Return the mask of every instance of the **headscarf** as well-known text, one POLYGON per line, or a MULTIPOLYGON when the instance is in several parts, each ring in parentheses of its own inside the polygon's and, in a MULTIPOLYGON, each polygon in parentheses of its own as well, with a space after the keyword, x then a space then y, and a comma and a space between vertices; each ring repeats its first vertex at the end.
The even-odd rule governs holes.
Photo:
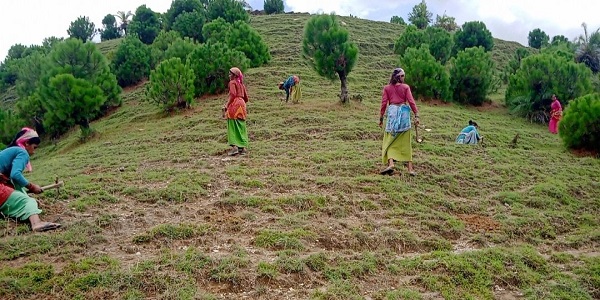
MULTIPOLYGON (((25 144, 30 140, 34 138, 38 138, 39 140, 39 136, 38 133, 34 130, 30 128, 26 127, 24 127, 16 136, 9 146, 17 146, 21 148, 25 149, 25 144)), ((31 166, 30 162, 28 162, 25 168, 25 170, 31 172, 32 170, 32 166, 31 166)))
POLYGON ((240 69, 236 67, 231 67, 229 71, 236 76, 236 78, 238 82, 243 84, 243 74, 240 69))

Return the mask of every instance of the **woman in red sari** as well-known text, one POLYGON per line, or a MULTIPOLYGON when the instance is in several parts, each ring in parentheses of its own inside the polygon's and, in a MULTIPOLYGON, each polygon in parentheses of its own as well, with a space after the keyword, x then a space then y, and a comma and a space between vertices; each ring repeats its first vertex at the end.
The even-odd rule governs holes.
POLYGON ((558 124, 562 116, 562 107, 559 101, 556 96, 553 93, 552 98, 553 102, 551 104, 551 108, 549 126, 549 131, 554 134, 558 134, 558 124))
POLYGON ((248 136, 246 124, 246 119, 247 115, 246 104, 248 100, 247 92, 242 80, 243 74, 239 68, 234 67, 229 70, 230 81, 228 85, 229 91, 229 96, 228 101, 223 108, 225 112, 225 117, 227 120, 227 128, 228 144, 232 147, 228 154, 228 155, 233 156, 238 154, 243 155, 247 154, 248 136))

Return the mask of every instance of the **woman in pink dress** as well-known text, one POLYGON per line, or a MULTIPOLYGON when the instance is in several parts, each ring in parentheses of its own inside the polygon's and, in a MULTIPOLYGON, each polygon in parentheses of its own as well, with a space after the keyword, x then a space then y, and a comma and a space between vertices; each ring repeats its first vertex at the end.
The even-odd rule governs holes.
POLYGON ((559 101, 556 96, 553 93, 552 98, 553 102, 551 104, 551 108, 549 126, 549 131, 554 134, 558 134, 558 124, 562 116, 562 107, 559 101))

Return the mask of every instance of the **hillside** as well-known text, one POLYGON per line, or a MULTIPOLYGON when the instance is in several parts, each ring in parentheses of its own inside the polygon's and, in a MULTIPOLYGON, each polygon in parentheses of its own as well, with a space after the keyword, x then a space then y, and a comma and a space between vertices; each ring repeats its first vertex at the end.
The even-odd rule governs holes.
MULTIPOLYGON (((377 125, 381 89, 398 60, 391 48, 402 27, 393 24, 341 17, 360 50, 359 61, 349 78, 350 95, 363 95, 363 101, 342 105, 338 103, 339 83, 319 78, 300 57, 301 33, 308 15, 252 16, 252 24, 269 44, 274 60, 267 66, 249 70, 244 76, 250 93, 248 129, 250 136, 249 156, 231 158, 226 156, 226 123, 219 116, 225 95, 199 98, 190 110, 168 116, 143 100, 143 87, 125 90, 123 107, 91 125, 99 132, 93 140, 80 144, 78 129, 55 142, 42 145, 32 160, 34 172, 27 177, 44 186, 58 178, 67 184, 61 192, 47 191, 39 198, 45 219, 62 222, 64 229, 35 235, 24 225, 0 219, 0 299, 489 299, 600 299, 600 226, 600 159, 573 156, 547 128, 509 115, 504 108, 493 105, 476 109, 445 104, 419 102, 424 143, 414 145, 414 163, 419 176, 409 177, 404 170, 393 176, 381 176, 381 130, 377 125), (290 74, 300 74, 304 96, 300 104, 281 104, 276 84, 290 74), (485 145, 457 146, 453 140, 470 118, 479 122, 485 145), (508 145, 517 132, 520 136, 516 148, 508 145)), ((506 55, 494 55, 498 64, 506 63, 506 55)), ((108 54, 117 44, 101 45, 108 54)), ((518 45, 498 43, 504 50, 518 45)))

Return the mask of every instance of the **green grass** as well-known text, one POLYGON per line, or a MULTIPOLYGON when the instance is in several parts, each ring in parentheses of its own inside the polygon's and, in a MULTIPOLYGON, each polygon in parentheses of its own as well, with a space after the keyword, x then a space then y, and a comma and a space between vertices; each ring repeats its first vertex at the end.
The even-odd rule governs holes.
MULTIPOLYGON (((123 92, 124 106, 91 125, 98 133, 83 144, 76 128, 57 141, 45 141, 31 160, 35 171, 27 175, 32 181, 44 185, 58 177, 66 183, 59 195, 53 191, 39 195, 44 220, 57 220, 65 226, 58 231, 40 234, 30 233, 26 225, 0 219, 0 299, 44 298, 49 299, 229 299, 246 297, 256 299, 485 299, 498 298, 553 299, 598 299, 600 184, 600 160, 574 156, 544 127, 510 115, 502 105, 502 90, 490 97, 495 105, 478 108, 418 102, 423 130, 424 144, 413 144, 417 177, 408 177, 400 164, 396 176, 381 176, 381 131, 377 125, 381 89, 399 58, 392 54, 392 45, 404 27, 393 24, 341 17, 360 50, 358 63, 349 78, 350 95, 361 95, 364 100, 342 105, 338 102, 339 84, 319 77, 302 59, 300 37, 308 14, 254 16, 251 22, 269 45, 274 59, 266 66, 248 70, 245 78, 250 94, 248 127, 250 136, 249 156, 226 158, 226 125, 219 115, 225 94, 198 99, 190 110, 169 115, 143 101, 143 87, 123 92), (284 105, 275 84, 290 74, 300 74, 303 86, 302 104, 284 105), (454 138, 470 119, 477 121, 485 138, 484 146, 455 146, 454 138), (517 132, 521 136, 515 148, 508 145, 517 132)), ((516 44, 496 40, 492 56, 498 65, 506 64, 516 44)), ((115 49, 118 41, 100 45, 106 55, 115 49)))

